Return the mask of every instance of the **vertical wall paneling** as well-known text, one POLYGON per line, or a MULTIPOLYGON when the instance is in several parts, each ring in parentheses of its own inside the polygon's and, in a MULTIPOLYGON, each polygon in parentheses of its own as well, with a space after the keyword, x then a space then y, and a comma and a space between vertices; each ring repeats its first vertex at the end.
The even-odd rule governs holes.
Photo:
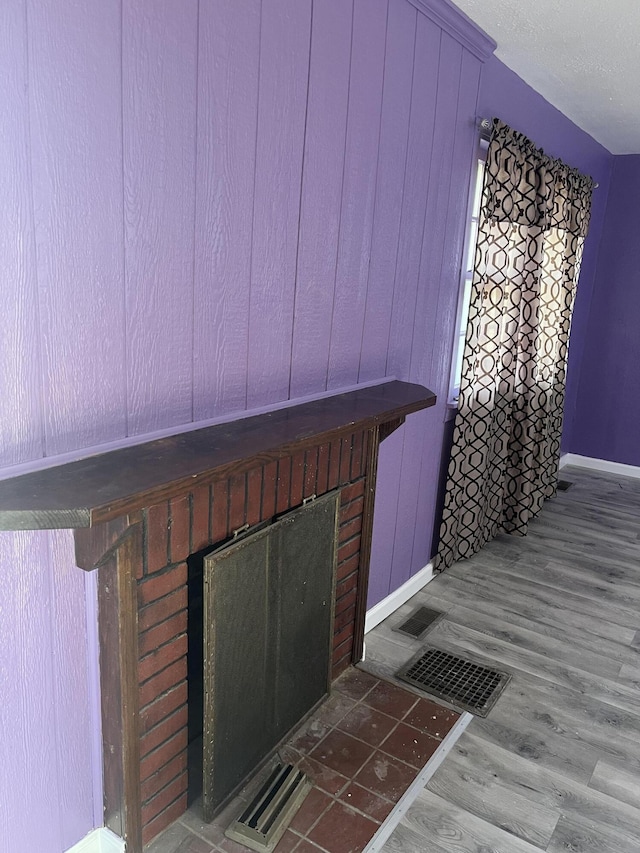
POLYGON ((369 267, 378 158, 388 0, 355 0, 343 190, 334 301, 327 381, 327 388, 333 389, 357 382, 369 267))
POLYGON ((0 602, 0 689, 3 700, 0 705, 0 800, 8 818, 0 832, 0 852, 5 853, 30 853, 37 850, 64 851, 61 830, 60 797, 55 739, 57 734, 52 651, 51 575, 46 532, 4 533, 0 533, 0 569, 3 580, 0 602))
POLYGON ((63 849, 68 849, 93 826, 92 792, 91 719, 89 704, 87 670, 87 627, 84 607, 85 579, 76 564, 72 531, 64 530, 49 533, 52 571, 51 608, 53 647, 53 663, 56 716, 56 737, 59 789, 59 804, 63 849))
POLYGON ((408 142, 417 12, 406 2, 391 2, 389 6, 386 41, 382 109, 371 254, 358 380, 367 381, 385 375, 387 353, 384 343, 388 341, 393 298, 393 287, 397 258, 408 142))
MULTIPOLYGON (((449 36, 445 33, 442 36, 429 190, 426 209, 418 292, 414 322, 412 353, 409 378, 420 376, 433 382, 430 360, 425 358, 425 353, 432 351, 436 316, 442 292, 447 290, 450 296, 457 296, 459 281, 454 275, 443 281, 442 274, 445 253, 456 256, 458 247, 447 242, 447 223, 449 216, 449 202, 453 179, 453 159, 458 117, 458 104, 461 88, 461 75, 463 48, 449 36)), ((461 186, 459 190, 464 198, 455 200, 461 215, 466 209, 467 187, 461 186)), ((472 111, 467 120, 472 125, 474 115, 472 111)), ((470 150, 467 156, 467 170, 470 164, 470 150)), ((440 396, 442 388, 433 388, 440 396)), ((472 94, 477 95, 477 82, 472 94)))
MULTIPOLYGON (((410 378, 414 378, 427 342, 430 320, 437 312, 440 290, 453 282, 443 282, 440 276, 444 241, 459 93, 462 47, 444 32, 441 43, 429 184, 425 216, 411 355, 410 378)), ((441 425, 433 419, 408 418, 405 425, 403 455, 397 508, 396 545, 391 575, 391 589, 396 588, 409 578, 415 568, 412 563, 416 513, 416 502, 419 486, 422 454, 431 443, 424 440, 424 424, 430 422, 432 426, 430 437, 439 448, 441 425)), ((429 381, 432 377, 423 376, 423 381, 429 381)))
POLYGON ((311 17, 311 0, 263 0, 260 51, 260 71, 255 189, 254 193, 247 402, 249 408, 288 398, 289 386, 297 248, 306 106, 309 68, 311 17))
POLYGON ((14 464, 42 455, 41 390, 37 327, 38 321, 31 191, 28 129, 26 0, 0 4, 0 78, 3 82, 3 98, 10 107, 4 109, 0 129, 0 160, 3 166, 0 172, 0 291, 3 297, 0 318, 0 465, 14 464))
POLYGON ((260 4, 252 0, 211 0, 200 4, 198 64, 196 216, 195 230, 194 353, 193 387, 195 420, 244 409, 246 401, 251 246, 260 46, 260 4))
POLYGON ((196 118, 197 0, 184 0, 179 5, 169 0, 124 0, 122 29, 124 193, 128 433, 145 433, 192 420, 192 382, 193 264, 196 118))
POLYGON ((68 3, 61 0, 28 0, 29 85, 33 191, 43 360, 44 414, 47 453, 52 455, 123 437, 126 427, 125 409, 121 93, 121 12, 119 0, 107 0, 97 5, 68 3))
POLYGON ((294 398, 325 390, 330 337, 342 190, 352 32, 353 0, 321 0, 313 5, 311 51, 298 253, 291 366, 290 397, 294 398))
POLYGON ((409 345, 413 332, 426 204, 429 188, 431 153, 433 142, 441 32, 438 27, 422 15, 418 15, 416 38, 409 136, 398 255, 394 286, 394 298, 388 349, 387 374, 406 380, 409 375, 411 352, 409 345))
MULTIPOLYGON (((410 346, 414 323, 426 204, 428 192, 438 77, 441 30, 423 15, 417 15, 417 21, 409 132, 398 253, 394 283, 394 295, 388 344, 387 374, 408 379, 411 354, 410 346)), ((393 550, 388 543, 396 542, 397 506, 406 425, 381 444, 378 474, 372 552, 370 595, 371 604, 390 591, 393 550)))

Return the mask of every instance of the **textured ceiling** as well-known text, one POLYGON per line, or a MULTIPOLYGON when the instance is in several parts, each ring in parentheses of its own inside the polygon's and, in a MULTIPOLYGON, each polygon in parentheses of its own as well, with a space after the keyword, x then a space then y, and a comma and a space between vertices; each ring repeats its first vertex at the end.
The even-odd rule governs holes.
POLYGON ((459 8, 497 42, 496 56, 564 114, 614 154, 640 153, 640 0, 452 0, 459 8))

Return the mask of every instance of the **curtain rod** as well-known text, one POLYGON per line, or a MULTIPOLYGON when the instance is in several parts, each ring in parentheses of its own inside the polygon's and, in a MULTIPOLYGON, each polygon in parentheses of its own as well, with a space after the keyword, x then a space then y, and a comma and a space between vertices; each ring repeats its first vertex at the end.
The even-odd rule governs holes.
POLYGON ((480 137, 488 140, 491 132, 492 122, 489 118, 479 117, 477 120, 477 124, 480 133, 480 137))
MULTIPOLYGON (((477 117, 476 122, 479 130, 480 138, 488 141, 490 137, 492 125, 492 120, 484 117, 477 117)), ((593 189, 597 189, 599 186, 598 182, 593 181, 593 189)))

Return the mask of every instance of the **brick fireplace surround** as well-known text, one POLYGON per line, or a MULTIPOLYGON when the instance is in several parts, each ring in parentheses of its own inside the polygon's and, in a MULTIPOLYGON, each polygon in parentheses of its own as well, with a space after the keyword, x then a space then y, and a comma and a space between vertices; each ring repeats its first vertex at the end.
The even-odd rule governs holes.
POLYGON ((407 414, 435 404, 435 396, 422 386, 391 382, 107 453, 0 483, 0 529, 74 528, 77 566, 98 571, 103 737, 105 825, 127 840, 127 851, 135 853, 187 809, 187 557, 229 538, 237 529, 271 519, 302 504, 305 499, 340 488, 340 499, 333 639, 332 680, 362 655, 378 444, 404 421, 407 414))

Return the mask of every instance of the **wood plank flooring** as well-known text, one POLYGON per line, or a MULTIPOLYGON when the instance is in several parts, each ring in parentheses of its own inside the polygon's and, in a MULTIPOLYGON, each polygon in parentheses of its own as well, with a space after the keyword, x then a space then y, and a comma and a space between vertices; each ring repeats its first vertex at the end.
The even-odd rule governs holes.
POLYGON ((426 643, 511 673, 513 679, 486 719, 474 719, 383 847, 389 853, 536 853, 640 853, 640 480, 566 467, 561 476, 574 484, 547 504, 525 538, 501 535, 472 559, 455 564, 366 637, 367 669, 389 677, 426 643), (446 612, 422 641, 414 641, 392 630, 420 604, 446 612))

